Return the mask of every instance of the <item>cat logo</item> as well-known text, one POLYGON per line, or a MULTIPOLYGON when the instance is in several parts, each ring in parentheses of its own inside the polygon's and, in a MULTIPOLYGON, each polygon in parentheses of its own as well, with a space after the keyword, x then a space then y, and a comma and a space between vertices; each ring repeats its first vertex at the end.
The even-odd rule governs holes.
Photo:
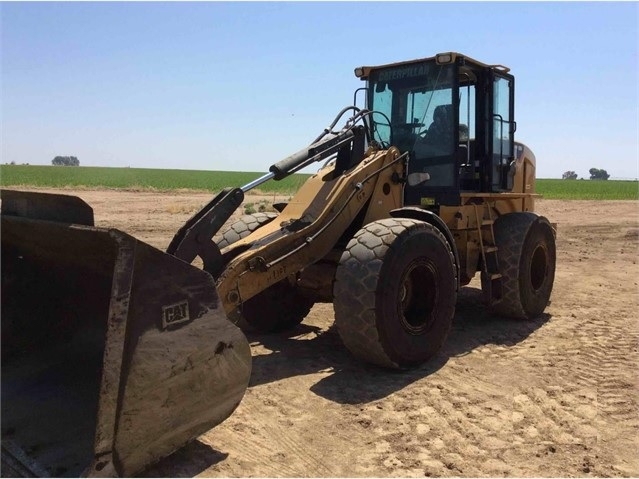
POLYGON ((188 301, 185 300, 171 305, 165 306, 162 309, 162 322, 163 330, 171 326, 189 321, 189 314, 188 301))

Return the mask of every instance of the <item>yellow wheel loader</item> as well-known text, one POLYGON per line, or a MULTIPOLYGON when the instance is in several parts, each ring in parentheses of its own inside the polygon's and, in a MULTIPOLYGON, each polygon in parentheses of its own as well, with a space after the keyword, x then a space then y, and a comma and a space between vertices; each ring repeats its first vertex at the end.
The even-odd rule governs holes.
POLYGON ((346 347, 358 358, 385 367, 402 369, 421 364, 438 352, 450 329, 458 290, 479 272, 486 304, 497 314, 524 319, 540 316, 549 302, 555 271, 555 231, 547 219, 534 213, 535 159, 528 147, 514 141, 514 77, 502 65, 488 65, 453 52, 412 61, 355 69, 356 76, 365 81, 365 107, 349 106, 307 147, 271 166, 268 173, 245 186, 223 190, 179 230, 164 253, 118 230, 94 227, 91 207, 71 196, 2 191, 2 467, 11 474, 74 476, 133 475, 227 418, 241 400, 250 377, 251 351, 241 328, 275 332, 299 324, 315 302, 333 302, 337 330, 346 347), (287 204, 277 205, 277 213, 246 215, 224 228, 248 191, 271 179, 277 181, 316 162, 323 164, 287 204), (199 256, 203 269, 190 264, 199 256))

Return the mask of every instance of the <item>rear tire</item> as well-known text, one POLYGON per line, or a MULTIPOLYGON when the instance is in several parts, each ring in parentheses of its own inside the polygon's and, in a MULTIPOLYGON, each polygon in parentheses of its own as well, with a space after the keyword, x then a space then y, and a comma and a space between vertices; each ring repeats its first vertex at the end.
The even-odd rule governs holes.
MULTIPOLYGON (((288 279, 284 279, 244 302, 241 307, 230 315, 230 319, 244 331, 275 332, 286 330, 292 328, 301 323, 308 314, 314 303, 309 299, 302 295, 299 291, 288 279)), ((274 220, 279 215, 269 212, 260 212, 249 215, 244 215, 235 222, 223 233, 213 239, 221 249, 230 245, 244 238, 263 226, 274 220)))
MULTIPOLYGON (((530 212, 520 212, 504 215, 496 220, 494 230, 499 266, 502 277, 502 299, 491 305, 491 309, 499 315, 520 319, 531 319, 540 316, 548 304, 554 281, 556 261, 556 249, 554 232, 547 219, 530 212)), ((482 288, 486 289, 486 279, 482 276, 482 288)))
POLYGON ((368 362, 391 368, 407 368, 423 363, 439 351, 451 327, 457 295, 456 270, 451 248, 443 234, 431 224, 412 219, 390 218, 368 224, 358 232, 348 244, 340 260, 334 285, 335 322, 342 341, 354 355, 368 362))

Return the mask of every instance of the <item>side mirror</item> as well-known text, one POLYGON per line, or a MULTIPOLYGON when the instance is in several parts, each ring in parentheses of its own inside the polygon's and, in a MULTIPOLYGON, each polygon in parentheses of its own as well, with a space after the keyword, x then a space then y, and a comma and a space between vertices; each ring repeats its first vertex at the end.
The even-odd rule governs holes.
POLYGON ((416 172, 408 175, 407 180, 408 185, 411 186, 416 186, 430 180, 430 174, 425 172, 416 172))

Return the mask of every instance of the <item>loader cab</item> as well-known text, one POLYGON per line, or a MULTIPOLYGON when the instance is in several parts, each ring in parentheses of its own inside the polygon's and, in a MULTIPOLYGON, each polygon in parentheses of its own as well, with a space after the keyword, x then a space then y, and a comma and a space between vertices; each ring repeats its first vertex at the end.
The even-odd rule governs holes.
POLYGON ((408 182, 405 189, 405 204, 410 205, 459 205, 461 192, 503 192, 512 190, 513 167, 515 154, 514 133, 514 77, 502 65, 486 65, 458 53, 444 53, 431 58, 374 67, 362 67, 355 70, 357 76, 367 81, 367 108, 373 112, 370 123, 371 137, 384 147, 396 146, 403 152, 408 152, 408 182))

